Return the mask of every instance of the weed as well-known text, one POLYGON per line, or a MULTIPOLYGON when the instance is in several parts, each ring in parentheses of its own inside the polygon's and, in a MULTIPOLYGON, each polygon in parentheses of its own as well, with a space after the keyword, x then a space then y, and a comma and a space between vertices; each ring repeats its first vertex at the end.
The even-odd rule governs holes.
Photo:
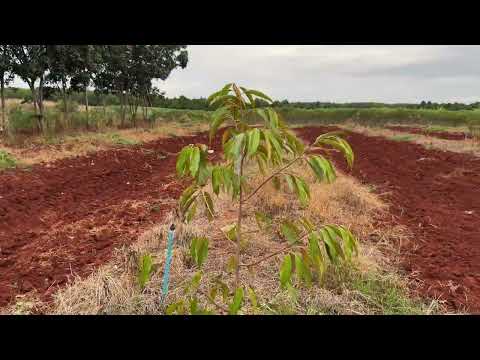
POLYGON ((15 158, 9 153, 3 150, 0 150, 0 170, 12 168, 14 168, 17 166, 17 162, 15 158))

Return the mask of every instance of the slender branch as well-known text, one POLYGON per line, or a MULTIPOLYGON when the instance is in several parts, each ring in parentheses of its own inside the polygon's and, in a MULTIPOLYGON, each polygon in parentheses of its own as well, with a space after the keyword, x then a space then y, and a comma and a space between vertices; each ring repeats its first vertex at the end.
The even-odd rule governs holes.
POLYGON ((295 244, 290 244, 285 247, 264 257, 252 263, 246 264, 240 264, 240 266, 245 267, 249 267, 257 265, 262 262, 269 259, 274 256, 286 251, 287 250, 291 249, 294 245, 295 244))
POLYGON ((283 167, 275 172, 261 183, 253 192, 248 195, 246 199, 243 200, 243 202, 246 202, 252 197, 265 185, 272 179, 294 164, 294 163, 303 158, 303 153, 302 155, 294 159, 287 164, 283 167))
MULTIPOLYGON (((240 264, 240 266, 244 267, 248 267, 255 266, 266 260, 270 259, 270 258, 283 252, 292 248, 298 244, 289 244, 283 248, 268 255, 252 263, 246 264, 240 264)), ((303 241, 309 234, 308 232, 301 236, 299 242, 303 241)))

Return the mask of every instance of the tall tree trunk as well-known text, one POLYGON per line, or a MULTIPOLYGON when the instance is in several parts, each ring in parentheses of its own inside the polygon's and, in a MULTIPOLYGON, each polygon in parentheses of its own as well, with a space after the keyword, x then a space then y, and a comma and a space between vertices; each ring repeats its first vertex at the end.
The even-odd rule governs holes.
POLYGON ((125 115, 125 95, 123 91, 124 90, 122 90, 120 98, 121 100, 121 125, 122 129, 124 127, 125 115))
POLYGON ((43 132, 44 128, 44 115, 43 96, 43 90, 44 82, 43 75, 40 79, 39 87, 38 89, 38 93, 37 100, 38 98, 39 115, 39 119, 41 131, 43 132))
POLYGON ((86 124, 87 128, 87 131, 89 128, 89 116, 88 99, 88 89, 89 88, 85 87, 85 107, 87 120, 86 124))
POLYGON ((35 80, 32 80, 28 82, 32 95, 32 101, 33 101, 35 117, 37 122, 37 131, 40 132, 42 131, 42 124, 40 120, 40 117, 38 109, 39 108, 38 105, 37 93, 35 89, 35 80))
POLYGON ((2 74, 1 73, 0 80, 0 85, 1 99, 1 103, 2 121, 1 128, 3 134, 5 131, 5 126, 6 122, 5 117, 5 107, 4 88, 5 83, 4 79, 4 75, 2 74))
POLYGON ((62 79, 62 94, 63 98, 64 112, 65 116, 68 113, 67 102, 66 88, 66 84, 65 79, 62 79))

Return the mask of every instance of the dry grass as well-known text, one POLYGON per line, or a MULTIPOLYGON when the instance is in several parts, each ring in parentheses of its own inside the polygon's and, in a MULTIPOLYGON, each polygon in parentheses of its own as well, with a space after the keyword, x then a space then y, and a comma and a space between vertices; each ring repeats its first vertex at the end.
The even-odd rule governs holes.
MULTIPOLYGON (((480 156, 480 142, 471 139, 459 140, 448 140, 417 134, 412 134, 408 141, 410 141, 422 145, 428 149, 432 148, 444 151, 449 151, 453 152, 470 154, 476 156, 480 156)), ((351 122, 343 125, 336 125, 341 128, 342 128, 369 136, 380 136, 388 138, 403 137, 407 136, 405 132, 396 131, 384 128, 365 127, 351 122)))
MULTIPOLYGON (((254 287, 260 304, 260 309, 256 310, 246 303, 241 312, 247 314, 259 312, 269 314, 367 314, 404 312, 409 313, 430 313, 438 310, 435 302, 429 307, 409 301, 406 283, 395 271, 391 260, 384 255, 386 249, 406 235, 402 228, 390 228, 379 226, 377 221, 387 209, 386 205, 367 189, 352 179, 341 174, 336 182, 330 185, 311 183, 312 202, 310 207, 306 210, 296 206, 291 194, 275 192, 271 187, 246 206, 246 213, 250 214, 256 209, 262 209, 274 217, 307 215, 319 223, 339 223, 347 226, 356 234, 361 243, 360 254, 353 268, 328 271, 324 288, 316 286, 293 294, 279 289, 278 270, 281 256, 273 257, 261 263, 251 273, 245 269, 241 273, 241 282, 254 287)), ((198 214, 196 219, 189 225, 180 225, 171 214, 165 219, 164 223, 143 234, 133 246, 118 249, 111 262, 103 266, 86 279, 77 278, 69 285, 56 293, 54 303, 41 311, 53 314, 161 314, 160 294, 167 229, 170 223, 177 222, 176 243, 171 271, 170 291, 167 301, 172 302, 182 298, 182 287, 198 270, 190 264, 188 254, 188 244, 194 236, 208 236, 210 240, 209 256, 202 270, 211 277, 219 275, 229 280, 234 277, 225 270, 229 258, 234 252, 234 244, 225 237, 220 228, 235 222, 236 209, 228 197, 220 195, 216 203, 217 215, 213 222, 208 222, 203 214, 198 214), (136 279, 138 259, 146 252, 151 253, 158 267, 144 290, 140 291, 136 279)), ((242 263, 249 263, 283 247, 284 243, 276 236, 258 231, 255 220, 247 215, 243 221, 247 240, 242 249, 242 263)), ((8 311, 19 313, 17 305, 8 311)), ((204 284, 199 288, 205 290, 204 284)))
POLYGON ((31 165, 44 162, 49 162, 64 158, 81 155, 85 155, 92 152, 103 150, 118 146, 127 146, 131 144, 143 143, 156 140, 174 135, 179 136, 184 136, 207 130, 208 124, 197 123, 188 125, 169 122, 152 129, 126 129, 106 132, 90 133, 80 133, 76 135, 67 135, 61 136, 51 139, 46 139, 43 137, 33 137, 26 141, 21 147, 9 146, 4 143, 0 140, 0 150, 4 150, 11 154, 22 164, 27 165, 31 165))

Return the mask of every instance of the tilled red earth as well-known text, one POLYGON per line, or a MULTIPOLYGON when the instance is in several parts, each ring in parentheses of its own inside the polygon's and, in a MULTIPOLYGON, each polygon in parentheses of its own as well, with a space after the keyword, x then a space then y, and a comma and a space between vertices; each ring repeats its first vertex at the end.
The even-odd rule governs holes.
MULTIPOLYGON (((0 306, 8 304, 16 295, 34 291, 44 300, 48 300, 53 292, 73 275, 87 276, 99 265, 109 260, 114 248, 135 241, 138 234, 160 220, 174 205, 169 199, 178 197, 184 185, 175 180, 175 155, 185 144, 200 142, 207 143, 206 134, 192 137, 171 138, 153 142, 146 145, 99 152, 89 156, 59 160, 48 165, 37 165, 29 171, 17 170, 0 173, 0 306)), ((424 295, 441 297, 454 309, 468 308, 473 312, 480 312, 480 159, 469 155, 429 150, 413 143, 390 141, 381 137, 369 137, 355 133, 348 133, 348 138, 357 156, 352 175, 365 183, 374 184, 378 192, 387 194, 395 222, 407 226, 413 235, 412 241, 402 246, 404 268, 421 280, 419 289, 424 295)), ((310 127, 297 130, 303 138, 312 141, 318 134, 334 128, 310 127)), ((339 167, 345 170, 344 162, 335 156, 339 167)))
MULTIPOLYGON (((419 279, 418 290, 424 295, 444 299, 451 308, 458 310, 467 309, 472 312, 480 313, 480 158, 469 155, 428 149, 414 143, 390 141, 382 137, 371 137, 356 133, 347 133, 346 137, 352 146, 356 157, 352 175, 362 182, 375 185, 377 192, 385 194, 395 222, 406 226, 414 236, 410 242, 402 246, 403 268, 419 279)), ((312 142, 320 133, 336 128, 312 127, 297 130, 302 138, 312 142)), ((346 167, 339 157, 335 155, 336 165, 346 171, 346 167)))
POLYGON ((98 152, 88 156, 63 159, 46 165, 37 165, 28 171, 18 169, 0 173, 0 306, 6 305, 17 295, 35 290, 42 300, 48 300, 52 292, 74 275, 87 276, 99 265, 108 260, 114 248, 135 241, 139 233, 161 219, 173 206, 171 199, 177 198, 185 186, 175 180, 176 152, 189 143, 208 143, 208 135, 163 139, 146 145, 98 152))
POLYGON ((470 138, 470 135, 462 132, 452 132, 442 131, 428 132, 422 128, 411 127, 397 126, 387 126, 386 128, 391 130, 408 133, 417 134, 433 137, 441 139, 452 140, 465 140, 466 138, 470 138))

